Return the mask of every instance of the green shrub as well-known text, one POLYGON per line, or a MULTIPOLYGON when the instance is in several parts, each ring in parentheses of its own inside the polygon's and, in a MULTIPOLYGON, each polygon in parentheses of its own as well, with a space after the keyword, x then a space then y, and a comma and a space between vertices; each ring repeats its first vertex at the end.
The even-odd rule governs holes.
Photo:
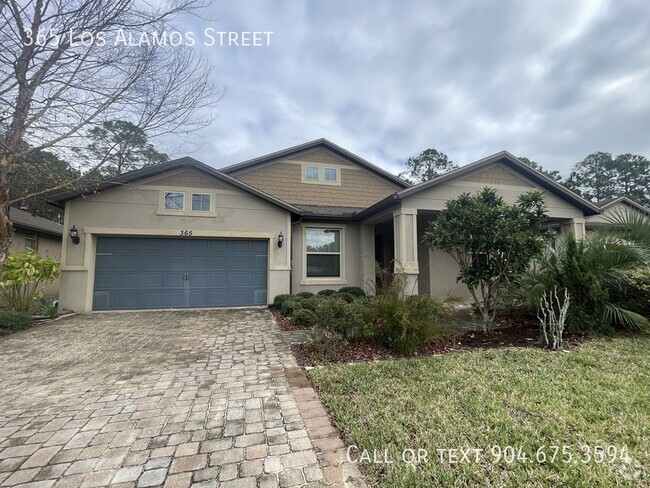
POLYGON ((32 317, 26 312, 6 310, 0 310, 0 329, 4 329, 14 331, 22 330, 32 325, 33 321, 32 317))
POLYGON ((329 297, 335 294, 338 291, 331 289, 325 289, 320 291, 316 294, 319 296, 329 297))
POLYGON ((357 298, 366 296, 365 292, 362 288, 354 286, 345 286, 347 287, 343 287, 338 290, 339 293, 348 293, 352 295, 357 298))
POLYGON ((338 360, 339 352, 347 343, 339 334, 332 330, 324 327, 316 326, 308 332, 306 343, 307 348, 319 362, 329 362, 338 360))
POLYGON ((39 311, 40 315, 52 318, 56 316, 58 312, 58 306, 59 302, 58 298, 54 297, 48 297, 41 300, 41 305, 39 311))
POLYGON ((301 305, 302 299, 296 297, 292 297, 284 301, 280 309, 283 314, 291 316, 298 310, 301 309, 301 305))
POLYGON ((351 303, 355 301, 356 297, 353 294, 345 292, 338 292, 331 296, 331 297, 341 299, 347 302, 347 303, 351 303))
POLYGON ((294 297, 293 296, 289 294, 282 294, 275 296, 272 306, 273 308, 278 309, 278 310, 282 308, 282 306, 286 300, 287 300, 294 297))
POLYGON ((649 319, 650 319, 650 266, 645 266, 629 271, 627 274, 628 281, 627 286, 613 290, 612 295, 612 300, 619 306, 624 307, 649 319))
POLYGON ((302 292, 295 295, 298 297, 308 299, 306 298, 311 298, 315 296, 313 293, 309 292, 302 292))
POLYGON ((302 307, 294 312, 292 317, 295 323, 299 325, 308 326, 313 326, 316 322, 316 314, 311 310, 306 309, 302 307))
POLYGON ((43 296, 43 290, 45 286, 52 283, 60 274, 60 263, 54 259, 48 258, 30 250, 26 252, 17 252, 11 251, 4 262, 0 284, 0 290, 4 302, 9 309, 29 313, 36 310, 39 302, 43 296))
POLYGON ((373 337, 380 344, 394 351, 399 354, 410 355, 414 354, 418 348, 427 344, 444 332, 439 320, 444 314, 444 307, 442 303, 427 296, 412 296, 403 300, 389 295, 378 298, 376 309, 377 316, 373 330, 373 337))
POLYGON ((359 303, 349 303, 337 296, 323 301, 318 305, 316 314, 318 318, 319 325, 324 328, 334 331, 344 339, 352 341, 357 341, 362 340, 367 337, 368 330, 373 321, 373 310, 359 303))
POLYGON ((314 312, 316 311, 319 304, 323 301, 327 299, 328 298, 315 296, 313 297, 304 299, 301 303, 301 307, 304 309, 309 310, 314 312))

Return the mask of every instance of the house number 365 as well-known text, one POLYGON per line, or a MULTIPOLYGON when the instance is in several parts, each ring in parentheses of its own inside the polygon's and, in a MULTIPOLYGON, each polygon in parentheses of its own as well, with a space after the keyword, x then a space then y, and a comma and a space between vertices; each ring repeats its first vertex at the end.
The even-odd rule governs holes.
POLYGON ((188 237, 192 236, 192 231, 190 230, 181 230, 180 233, 181 236, 188 237))

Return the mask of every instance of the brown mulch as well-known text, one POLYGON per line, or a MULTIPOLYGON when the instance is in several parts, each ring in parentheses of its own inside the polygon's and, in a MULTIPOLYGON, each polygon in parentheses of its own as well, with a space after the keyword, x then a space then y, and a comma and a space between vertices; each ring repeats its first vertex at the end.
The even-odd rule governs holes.
POLYGON ((270 308, 270 310, 274 317, 277 324, 281 331, 291 331, 304 330, 307 328, 305 327, 294 323, 291 317, 285 315, 278 310, 270 308))
MULTIPOLYGON (((477 331, 469 331, 449 334, 440 338, 418 351, 417 356, 425 356, 460 351, 507 348, 511 347, 540 348, 539 339, 539 327, 535 321, 523 319, 500 319, 497 327, 489 332, 477 331)), ((348 344, 338 351, 336 355, 330 362, 339 362, 343 363, 392 359, 396 357, 390 350, 378 346, 362 343, 348 344)), ((322 362, 303 344, 293 344, 291 348, 300 366, 313 366, 322 362)), ((579 337, 570 335, 565 337, 565 342, 574 344, 579 342, 579 337)))

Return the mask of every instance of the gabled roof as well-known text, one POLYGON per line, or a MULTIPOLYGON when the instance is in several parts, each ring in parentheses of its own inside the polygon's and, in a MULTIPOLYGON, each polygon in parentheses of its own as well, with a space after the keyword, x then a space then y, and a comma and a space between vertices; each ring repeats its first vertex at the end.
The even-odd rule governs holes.
POLYGON ((643 213, 650 215, 650 209, 625 196, 621 196, 600 200, 594 204, 599 207, 601 211, 615 204, 622 203, 643 213))
POLYGON ((219 169, 222 172, 228 174, 236 173, 253 167, 259 165, 265 164, 290 157, 306 151, 321 148, 329 151, 340 157, 344 158, 352 162, 374 174, 395 184, 402 188, 407 188, 411 186, 409 183, 339 146, 324 138, 315 140, 291 147, 219 169))
POLYGON ((356 219, 363 219, 375 213, 390 207, 405 198, 481 168, 491 165, 498 162, 526 177, 541 187, 581 209, 587 215, 592 215, 600 213, 599 207, 576 194, 518 159, 507 151, 502 151, 449 172, 425 182, 410 187, 400 191, 378 202, 372 206, 356 215, 356 219))
POLYGON ((10 207, 9 217, 16 229, 25 230, 38 233, 43 233, 57 237, 61 237, 63 233, 63 226, 58 223, 41 217, 35 216, 28 212, 14 207, 10 207))
POLYGON ((73 190, 60 192, 46 196, 46 200, 54 206, 63 207, 65 202, 86 195, 95 193, 169 172, 177 169, 188 168, 195 169, 223 182, 245 191, 295 214, 300 214, 300 209, 249 185, 227 175, 216 169, 190 157, 183 157, 162 164, 125 173, 108 181, 104 181, 90 187, 79 190, 73 190))

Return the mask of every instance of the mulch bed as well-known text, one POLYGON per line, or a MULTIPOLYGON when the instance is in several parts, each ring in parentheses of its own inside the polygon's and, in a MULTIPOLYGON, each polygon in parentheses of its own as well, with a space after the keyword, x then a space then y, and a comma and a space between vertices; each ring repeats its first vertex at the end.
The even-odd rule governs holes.
POLYGON ((277 324, 281 331, 293 331, 304 330, 307 328, 305 327, 294 323, 291 317, 285 315, 278 310, 270 307, 270 310, 274 317, 277 324))
MULTIPOLYGON (((422 356, 441 354, 457 351, 462 351, 516 347, 530 348, 535 347, 539 348, 539 325, 534 321, 523 319, 501 319, 498 326, 490 332, 476 331, 470 331, 448 334, 428 345, 419 351, 417 355, 422 356)), ((347 345, 337 352, 337 356, 330 362, 339 362, 343 363, 392 359, 396 357, 390 350, 373 345, 360 343, 347 345)), ((313 366, 322 362, 303 344, 293 344, 291 348, 300 366, 313 366)), ((564 341, 570 344, 579 342, 579 337, 567 335, 564 341)))

